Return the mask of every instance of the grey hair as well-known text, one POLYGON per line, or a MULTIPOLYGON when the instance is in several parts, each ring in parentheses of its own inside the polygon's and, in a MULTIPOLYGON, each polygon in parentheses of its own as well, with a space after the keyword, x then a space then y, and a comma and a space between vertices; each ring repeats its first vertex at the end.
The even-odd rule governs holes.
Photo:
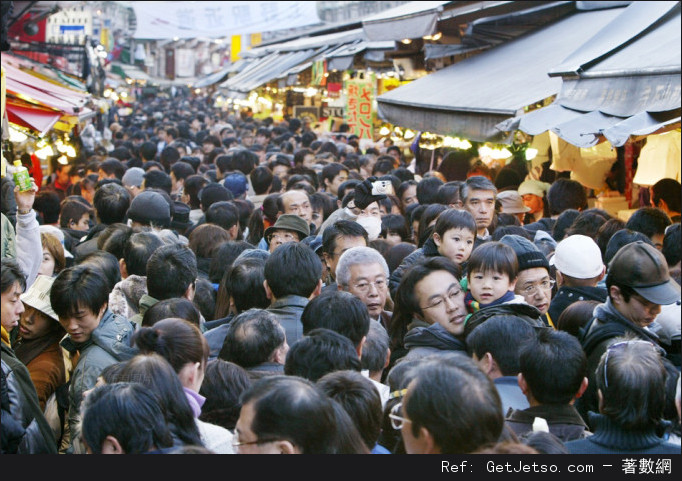
POLYGON ((336 276, 337 284, 344 287, 348 286, 350 279, 350 269, 353 265, 362 264, 370 264, 377 263, 381 265, 388 280, 390 272, 386 261, 382 254, 374 248, 363 246, 358 246, 349 249, 342 254, 336 267, 336 276))
POLYGON ((496 197, 497 195, 497 189, 493 182, 487 178, 482 176, 472 176, 467 179, 460 187, 460 197, 463 202, 466 202, 470 191, 474 190, 478 190, 493 191, 496 197))

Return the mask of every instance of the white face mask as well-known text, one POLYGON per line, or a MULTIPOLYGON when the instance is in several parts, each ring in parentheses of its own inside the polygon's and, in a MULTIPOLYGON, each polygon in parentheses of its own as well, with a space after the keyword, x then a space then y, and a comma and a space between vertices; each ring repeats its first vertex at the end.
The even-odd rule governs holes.
POLYGON ((373 216, 360 216, 355 220, 368 232, 368 236, 369 242, 376 239, 380 236, 382 226, 381 219, 377 217, 373 216))

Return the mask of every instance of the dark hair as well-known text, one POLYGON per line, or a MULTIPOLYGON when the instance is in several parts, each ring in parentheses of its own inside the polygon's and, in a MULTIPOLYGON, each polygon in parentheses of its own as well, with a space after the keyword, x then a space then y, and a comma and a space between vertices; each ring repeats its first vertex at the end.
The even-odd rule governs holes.
POLYGON ((438 189, 445 183, 437 177, 424 177, 417 184, 417 190, 416 192, 417 198, 420 204, 432 204, 438 202, 438 189))
POLYGON ((272 185, 273 180, 274 176, 271 170, 265 165, 261 165, 254 168, 249 175, 254 191, 256 195, 261 195, 266 194, 268 190, 272 185))
POLYGON ((231 298, 238 313, 251 308, 265 308, 271 305, 263 285, 265 278, 265 260, 261 258, 241 258, 234 261, 231 267, 225 271, 219 285, 214 316, 217 319, 228 316, 231 298))
POLYGON ((256 246, 263 237, 266 226, 263 223, 267 221, 270 226, 275 223, 280 206, 279 203, 280 193, 276 192, 268 195, 264 198, 261 208, 253 210, 248 222, 249 233, 246 241, 256 246))
POLYGON ((287 439, 304 454, 330 454, 336 450, 338 429, 332 401, 310 382, 299 377, 275 375, 262 378, 255 382, 251 386, 241 397, 242 406, 252 403, 254 415, 250 426, 257 439, 287 439))
POLYGON ((482 359, 486 353, 490 353, 503 376, 516 376, 520 371, 520 347, 525 342, 530 342, 536 335, 535 329, 526 321, 510 314, 501 314, 491 316, 468 333, 466 340, 467 352, 471 355, 475 354, 478 359, 482 359))
POLYGON ((201 317, 200 312, 193 302, 185 298, 176 297, 162 300, 156 303, 147 309, 142 319, 141 326, 148 327, 152 326, 161 320, 169 318, 177 318, 185 320, 199 327, 201 317))
POLYGON ((611 218, 601 225, 598 230, 594 239, 600 250, 602 255, 602 260, 605 260, 607 246, 609 241, 615 233, 625 228, 625 222, 616 218, 611 218))
POLYGON ((109 252, 97 250, 86 255, 79 259, 78 265, 95 267, 99 270, 106 280, 108 285, 108 294, 112 291, 115 285, 122 280, 118 258, 109 252))
POLYGON ((360 372, 361 368, 360 360, 353 344, 348 337, 326 328, 315 328, 293 344, 287 354, 284 367, 284 373, 289 376, 298 376, 315 382, 327 373, 342 370, 352 370, 360 372))
MULTIPOLYGON (((207 224, 202 224, 205 225, 211 224, 217 227, 221 227, 227 235, 227 238, 222 239, 222 235, 220 239, 216 238, 216 240, 225 241, 230 239, 228 231, 236 225, 239 225, 239 211, 233 201, 220 201, 212 203, 209 208, 205 210, 205 217, 207 224)), ((200 225, 195 228, 190 236, 190 244, 191 242, 191 235, 193 235, 195 231, 202 227, 202 225, 200 225)), ((237 233, 237 238, 239 237, 239 233, 241 230, 239 229, 237 233)))
POLYGON ((245 241, 239 240, 228 240, 218 244, 212 255, 208 274, 211 282, 216 284, 220 283, 222 278, 232 265, 236 258, 244 251, 248 249, 254 249, 253 245, 245 241))
POLYGON ((351 237, 363 237, 366 243, 369 242, 367 232, 360 224, 355 221, 347 220, 339 220, 325 228, 322 235, 322 252, 324 252, 331 255, 336 249, 338 238, 346 236, 351 237))
POLYGON ((141 326, 134 333, 130 344, 138 349, 141 354, 158 353, 168 361, 177 374, 186 364, 199 362, 204 368, 209 358, 209 348, 207 340, 200 331, 199 327, 183 319, 177 318, 165 318, 150 326, 141 326))
POLYGON ((445 176, 447 182, 454 181, 459 181, 464 182, 467 178, 467 174, 471 166, 471 155, 468 151, 460 150, 452 150, 446 153, 437 170, 445 176))
POLYGON ((42 218, 42 224, 53 224, 59 222, 60 210, 60 197, 56 192, 48 190, 43 190, 36 193, 33 206, 34 210, 40 214, 42 218))
POLYGON ((171 166, 170 171, 174 176, 178 180, 184 180, 188 178, 193 175, 195 175, 196 171, 192 165, 186 162, 182 161, 178 161, 171 166))
POLYGON ((156 234, 149 232, 137 232, 129 236, 126 241, 123 248, 123 257, 126 267, 127 274, 131 275, 146 276, 146 268, 147 262, 155 250, 165 244, 156 234))
POLYGON ((615 233, 608 241, 606 247, 604 261, 607 266, 620 248, 633 242, 641 241, 653 246, 653 243, 649 237, 642 233, 631 230, 627 228, 623 228, 615 233))
POLYGON ((329 373, 320 378, 317 383, 321 390, 341 405, 350 417, 368 449, 373 449, 380 435, 383 412, 381 399, 379 393, 370 380, 357 371, 343 370, 329 373))
POLYGON ((407 332, 407 327, 413 320, 416 314, 421 315, 422 311, 415 293, 416 285, 432 273, 439 271, 446 271, 453 275, 460 282, 460 268, 447 257, 439 256, 432 256, 420 259, 408 269, 402 277, 394 297, 394 309, 391 322, 388 329, 391 341, 390 347, 392 352, 396 352, 403 347, 404 336, 407 332))
POLYGON ((469 453, 482 446, 497 441, 502 433, 504 426, 500 397, 494 384, 476 365, 472 360, 461 354, 448 357, 446 362, 440 356, 418 364, 414 367, 413 378, 410 384, 408 397, 403 400, 403 407, 407 418, 411 420, 409 428, 415 437, 421 428, 426 428, 433 437, 435 443, 443 453, 454 454, 462 454, 469 453))
POLYGON ((416 250, 417 246, 411 242, 402 242, 390 247, 385 257, 389 268, 389 272, 393 273, 407 256, 416 250))
POLYGON ((199 394, 206 398, 201 410, 199 419, 204 422, 221 426, 233 432, 240 414, 241 406, 240 395, 251 386, 251 381, 246 371, 239 365, 219 359, 215 359, 208 362, 205 372, 205 376, 200 389, 199 394))
POLYGON ((580 211, 588 208, 587 197, 584 187, 577 181, 565 178, 557 178, 551 185, 547 192, 547 199, 551 216, 556 216, 569 209, 574 209, 580 211))
MULTIPOLYGON (((229 234, 226 229, 214 223, 205 223, 197 226, 192 232, 189 237, 189 247, 195 254, 197 258, 212 258, 217 247, 222 243, 231 240, 229 234)), ((216 204, 211 207, 213 209, 216 204)))
POLYGON ((580 215, 580 211, 573 209, 566 209, 559 214, 554 224, 552 231, 552 236, 557 243, 564 239, 567 235, 567 231, 571 226, 576 218, 580 215))
POLYGON ((122 363, 121 367, 115 375, 115 382, 133 382, 142 384, 151 392, 156 395, 166 416, 166 420, 172 431, 174 438, 181 444, 203 446, 200 433, 194 418, 193 412, 185 393, 179 377, 167 359, 159 354, 150 352, 146 354, 137 354, 129 360, 122 363))
POLYGON ((460 196, 461 186, 464 183, 461 181, 449 181, 439 187, 437 193, 437 197, 436 201, 441 204, 448 206, 451 204, 459 205, 463 204, 460 196))
POLYGON ((626 223, 625 228, 642 233, 651 239, 656 235, 664 235, 666 229, 672 222, 665 212, 658 208, 650 207, 640 207, 632 214, 626 223))
POLYGON ((517 235, 529 240, 533 242, 533 235, 529 231, 518 225, 501 225, 503 226, 498 225, 493 232, 491 240, 495 241, 499 241, 506 235, 517 235))
POLYGON ((519 360, 520 370, 534 399, 542 404, 568 404, 574 400, 580 389, 582 382, 587 376, 587 361, 586 356, 579 341, 569 333, 548 328, 538 330, 537 335, 532 337, 519 348, 519 360))
POLYGON ((652 200, 654 205, 658 207, 661 200, 665 202, 669 210, 674 213, 678 213, 681 212, 681 204, 682 202, 680 194, 682 188, 680 182, 671 178, 663 178, 655 183, 651 188, 652 200))
POLYGON ((164 171, 156 170, 148 170, 144 175, 144 180, 145 190, 148 190, 154 188, 158 189, 170 194, 172 190, 172 180, 169 174, 164 171))
POLYGON ((123 222, 125 218, 131 202, 131 198, 130 194, 126 188, 119 184, 113 183, 109 183, 98 187, 94 195, 93 203, 97 216, 99 222, 106 225, 123 222))
POLYGON ((667 228, 664 237, 662 251, 663 254, 669 267, 675 266, 680 262, 681 252, 681 231, 680 222, 673 224, 667 228))
POLYGON ((198 194, 209 181, 205 177, 201 175, 191 175, 185 179, 183 190, 185 194, 189 196, 189 204, 192 209, 200 209, 200 202, 198 194))
POLYGON ((139 153, 141 157, 145 160, 149 161, 153 160, 156 156, 157 152, 157 146, 153 142, 147 141, 142 143, 139 149, 139 153))
POLYGON ((156 396, 139 383, 118 382, 97 387, 84 399, 81 409, 82 415, 82 426, 81 433, 92 454, 101 454, 104 441, 109 436, 116 438, 125 454, 141 454, 151 450, 171 447, 173 443, 172 434, 167 425, 165 415, 156 396))
POLYGON ((432 236, 435 226, 429 226, 433 221, 437 221, 437 219, 444 211, 449 210, 447 206, 440 204, 429 204, 421 203, 419 204, 425 206, 425 208, 421 214, 415 240, 419 247, 423 247, 424 243, 432 236))
POLYGON ((458 228, 469 230, 475 236, 477 231, 475 221, 471 213, 467 211, 451 208, 447 208, 438 215, 433 231, 435 233, 442 237, 443 237, 448 230, 458 228))
POLYGON ((404 216, 397 214, 387 214, 381 217, 382 223, 382 230, 379 237, 387 237, 389 232, 390 231, 400 236, 402 242, 409 241, 411 238, 411 230, 408 225, 404 216))
POLYGON ((113 174, 117 179, 121 180, 123 176, 126 171, 126 165, 117 158, 112 157, 102 161, 99 165, 99 169, 103 170, 108 176, 113 174))
POLYGON ((81 309, 88 308, 94 315, 98 315, 103 306, 107 305, 110 291, 109 282, 101 270, 93 265, 78 265, 61 271, 54 281, 50 293, 50 302, 55 313, 60 317, 71 317, 81 309))
POLYGON ((561 313, 556 322, 556 329, 570 334, 579 339, 580 337, 580 329, 590 321, 593 316, 594 308, 601 302, 593 300, 579 300, 568 305, 561 313))
POLYGON ((618 349, 611 348, 614 344, 633 339, 622 337, 616 337, 602 356, 596 370, 596 386, 603 394, 603 403, 600 412, 627 431, 645 431, 657 426, 662 418, 665 407, 665 397, 667 373, 658 350, 654 346, 643 343, 621 344, 618 349))
POLYGON ((118 259, 123 258, 123 251, 126 243, 131 235, 135 232, 141 232, 141 229, 148 229, 148 227, 137 227, 134 229, 123 223, 115 223, 106 226, 96 238, 97 249, 111 253, 118 259))
POLYGON ((71 221, 78 223, 84 214, 92 214, 92 208, 76 200, 65 200, 61 203, 59 219, 59 224, 61 228, 68 228, 71 221))
POLYGON ((26 288, 26 278, 16 259, 5 257, 3 256, 1 266, 1 293, 5 294, 13 287, 15 283, 19 283, 20 289, 23 292, 26 288))
POLYGON ((303 326, 303 334, 305 335, 317 328, 327 328, 347 337, 353 344, 357 348, 369 331, 370 317, 367 307, 359 298, 348 292, 336 290, 327 290, 307 303, 301 315, 301 322, 303 326))
POLYGON ((148 295, 158 300, 184 296, 187 289, 196 280, 198 273, 196 256, 190 247, 175 243, 162 246, 156 249, 147 262, 146 274, 148 295))
POLYGON ((201 201, 201 208, 206 213, 212 204, 221 201, 229 201, 234 199, 232 192, 220 183, 209 183, 203 187, 199 193, 200 203, 201 201))
POLYGON ((503 273, 508 276, 511 282, 517 277, 519 269, 518 262, 515 251, 507 245, 498 241, 489 241, 480 245, 473 250, 469 259, 467 268, 469 276, 475 272, 494 272, 503 273))
POLYGON ((570 227, 565 231, 565 237, 567 237, 578 234, 587 236, 592 239, 596 239, 597 234, 601 226, 608 220, 598 213, 585 211, 579 214, 574 220, 570 227))
POLYGON ((223 344, 218 356, 221 359, 232 362, 244 368, 251 368, 267 362, 274 362, 274 353, 286 343, 285 329, 280 323, 276 315, 264 309, 252 308, 238 314, 229 324, 223 344))
POLYGON ((269 287, 276 298, 280 298, 289 295, 296 295, 308 298, 313 293, 321 279, 322 267, 319 257, 309 246, 296 242, 281 244, 270 256, 265 264, 265 277, 269 287))

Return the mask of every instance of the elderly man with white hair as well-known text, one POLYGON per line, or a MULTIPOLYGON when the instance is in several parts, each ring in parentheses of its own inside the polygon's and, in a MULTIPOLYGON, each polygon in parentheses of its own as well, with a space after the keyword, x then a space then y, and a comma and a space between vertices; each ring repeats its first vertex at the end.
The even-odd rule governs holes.
POLYGON ((389 295, 388 288, 389 269, 385 259, 376 249, 363 246, 357 246, 349 249, 341 255, 336 268, 336 277, 338 289, 349 292, 362 300, 367 307, 371 318, 379 322, 388 330, 393 312, 384 310, 389 295))

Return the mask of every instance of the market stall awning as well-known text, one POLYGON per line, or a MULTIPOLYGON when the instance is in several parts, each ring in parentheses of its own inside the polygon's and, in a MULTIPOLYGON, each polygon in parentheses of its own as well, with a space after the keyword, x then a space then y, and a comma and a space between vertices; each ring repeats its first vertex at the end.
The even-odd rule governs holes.
POLYGON ((443 1, 413 1, 371 16, 363 20, 363 28, 369 40, 400 40, 406 38, 415 38, 435 34, 437 23, 444 5, 457 2, 443 1))
POLYGON ((224 81, 232 73, 238 72, 249 62, 243 59, 240 59, 228 66, 199 79, 193 84, 193 88, 204 88, 224 81))
POLYGON ((523 111, 526 106, 533 105, 557 94, 561 85, 561 80, 547 76, 547 71, 556 63, 556 58, 564 58, 584 42, 586 31, 597 31, 614 19, 624 8, 612 8, 600 10, 578 11, 527 34, 397 88, 378 97, 378 115, 388 122, 415 130, 460 137, 476 141, 510 142, 510 135, 494 127, 500 122, 523 111))
POLYGON ((9 98, 6 105, 6 110, 9 122, 27 128, 36 132, 41 135, 43 135, 53 128, 56 123, 60 120, 62 113, 51 109, 34 105, 29 105, 13 101, 9 98))
POLYGON ((547 107, 501 122, 497 128, 507 131, 518 129, 533 135, 549 130, 573 145, 584 147, 592 146, 605 139, 615 146, 623 146, 631 136, 640 136, 669 129, 680 122, 681 92, 681 68, 682 16, 679 2, 634 2, 609 24, 571 54, 558 66, 550 69, 550 75, 564 80, 555 102, 547 107))
POLYGON ((111 67, 112 72, 116 73, 124 79, 128 78, 133 80, 150 81, 151 77, 137 66, 135 65, 131 65, 118 62, 112 62, 111 67))

